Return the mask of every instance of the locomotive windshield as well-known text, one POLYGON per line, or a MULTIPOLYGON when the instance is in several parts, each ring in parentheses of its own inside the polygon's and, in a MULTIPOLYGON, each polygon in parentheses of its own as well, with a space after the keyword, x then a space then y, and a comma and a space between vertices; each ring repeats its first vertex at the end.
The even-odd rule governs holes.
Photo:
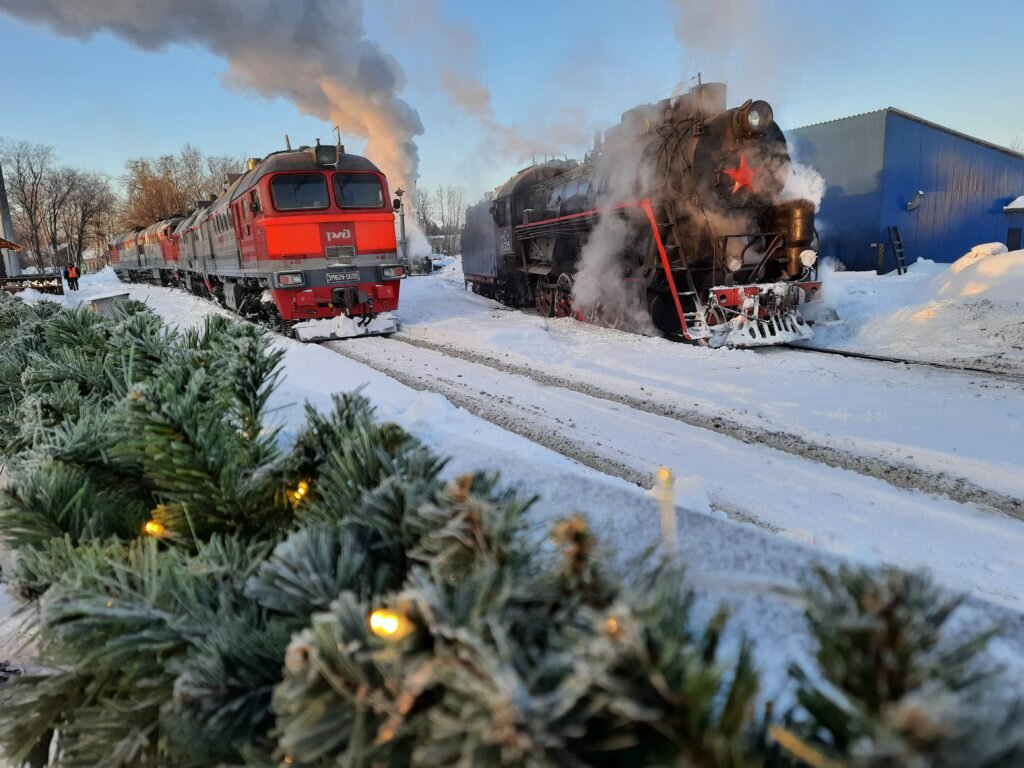
POLYGON ((367 173, 334 173, 334 180, 335 197, 339 208, 381 208, 384 204, 383 190, 380 181, 377 176, 367 173))
POLYGON ((326 180, 322 173, 294 173, 277 175, 271 182, 271 186, 274 206, 281 211, 323 209, 329 207, 330 203, 326 180))

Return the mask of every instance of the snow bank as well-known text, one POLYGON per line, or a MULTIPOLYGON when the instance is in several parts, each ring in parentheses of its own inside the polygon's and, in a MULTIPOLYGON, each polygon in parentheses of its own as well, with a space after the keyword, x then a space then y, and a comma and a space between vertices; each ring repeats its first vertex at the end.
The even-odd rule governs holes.
POLYGON ((834 271, 826 265, 822 273, 824 300, 837 310, 843 325, 817 329, 813 345, 939 362, 1024 372, 1024 250, 1010 252, 1000 243, 979 245, 949 266, 923 259, 913 263, 905 275, 834 271))

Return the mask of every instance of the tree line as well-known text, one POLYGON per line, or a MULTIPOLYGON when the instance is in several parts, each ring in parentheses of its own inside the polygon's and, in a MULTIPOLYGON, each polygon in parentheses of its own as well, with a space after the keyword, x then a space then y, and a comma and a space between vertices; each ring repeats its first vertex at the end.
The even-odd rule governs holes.
POLYGON ((459 251, 459 240, 460 232, 465 223, 466 193, 463 187, 455 185, 437 185, 433 190, 425 187, 416 190, 414 199, 417 223, 419 227, 430 239, 435 251, 451 256, 459 251))
POLYGON ((199 200, 218 194, 223 190, 227 174, 242 171, 244 159, 221 156, 208 156, 192 145, 186 145, 178 154, 128 160, 123 175, 115 179, 108 175, 60 164, 52 146, 24 141, 17 142, 0 139, 0 165, 6 185, 13 227, 13 239, 28 250, 21 255, 23 265, 45 270, 73 262, 81 266, 83 255, 89 247, 105 252, 109 240, 117 231, 145 226, 175 213, 184 214, 199 200))

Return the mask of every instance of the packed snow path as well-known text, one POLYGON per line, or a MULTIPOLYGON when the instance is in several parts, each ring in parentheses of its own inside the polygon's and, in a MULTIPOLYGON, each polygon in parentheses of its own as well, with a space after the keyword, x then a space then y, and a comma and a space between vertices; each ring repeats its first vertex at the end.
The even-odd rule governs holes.
POLYGON ((1024 573, 1016 566, 1024 549, 1024 524, 996 513, 924 492, 900 489, 880 479, 759 445, 758 434, 731 436, 614 401, 393 339, 369 339, 327 343, 327 346, 418 389, 437 392, 480 417, 603 472, 646 486, 653 485, 653 473, 659 465, 670 465, 679 475, 700 477, 700 488, 692 489, 687 501, 691 508, 717 509, 739 519, 842 554, 880 559, 907 567, 928 566, 947 582, 1013 602, 1024 595, 1024 573))

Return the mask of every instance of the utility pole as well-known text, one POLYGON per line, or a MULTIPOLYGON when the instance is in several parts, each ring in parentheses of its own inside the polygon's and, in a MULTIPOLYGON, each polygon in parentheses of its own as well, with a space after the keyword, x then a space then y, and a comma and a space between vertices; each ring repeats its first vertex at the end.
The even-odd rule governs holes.
MULTIPOLYGON (((0 163, 0 237, 14 242, 14 235, 3 174, 2 163, 0 163)), ((20 263, 15 252, 7 250, 0 250, 0 277, 17 276, 21 274, 20 263)))
POLYGON ((401 260, 407 264, 409 263, 405 223, 405 211, 403 198, 405 194, 404 189, 398 188, 395 193, 399 201, 399 226, 400 236, 401 260))

